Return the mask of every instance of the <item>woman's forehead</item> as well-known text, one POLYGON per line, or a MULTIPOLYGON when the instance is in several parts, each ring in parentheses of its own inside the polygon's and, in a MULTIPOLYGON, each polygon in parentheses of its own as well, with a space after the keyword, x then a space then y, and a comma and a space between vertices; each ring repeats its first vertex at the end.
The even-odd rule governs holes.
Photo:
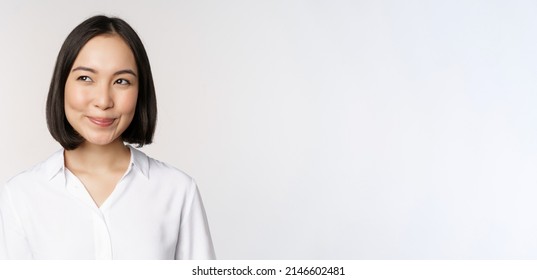
POLYGON ((109 73, 113 73, 123 69, 132 69, 136 74, 137 72, 135 58, 131 49, 127 43, 119 35, 113 34, 108 34, 104 35, 99 35, 91 39, 83 46, 75 60, 72 68, 82 67, 92 68, 95 72, 104 74, 109 73))

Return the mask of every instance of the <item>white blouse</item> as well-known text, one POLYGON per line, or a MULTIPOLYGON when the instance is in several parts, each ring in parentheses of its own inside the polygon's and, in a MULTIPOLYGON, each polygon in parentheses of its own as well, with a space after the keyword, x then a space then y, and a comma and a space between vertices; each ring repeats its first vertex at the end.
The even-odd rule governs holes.
POLYGON ((130 164, 126 172, 106 201, 99 208, 95 203, 79 179, 64 166, 64 149, 57 152, 45 161, 9 180, 0 191, 0 259, 214 259, 215 255, 205 212, 197 186, 193 179, 181 171, 147 156, 142 152, 129 146, 131 153, 130 164))

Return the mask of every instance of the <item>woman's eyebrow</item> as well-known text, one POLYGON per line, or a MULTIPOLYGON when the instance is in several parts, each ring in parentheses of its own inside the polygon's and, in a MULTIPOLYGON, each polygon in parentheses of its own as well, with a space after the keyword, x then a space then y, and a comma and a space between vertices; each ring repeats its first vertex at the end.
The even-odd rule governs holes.
POLYGON ((83 66, 80 66, 75 68, 70 72, 81 71, 86 71, 94 73, 97 73, 97 71, 91 68, 83 66))
POLYGON ((135 72, 133 70, 129 69, 122 69, 124 70, 120 70, 114 73, 114 75, 126 74, 130 74, 136 77, 137 76, 135 72))
MULTIPOLYGON (((97 72, 99 72, 94 69, 88 67, 82 66, 80 66, 73 69, 72 72, 79 71, 87 71, 96 74, 97 72)), ((122 74, 130 74, 136 77, 137 76, 135 72, 133 70, 129 69, 121 69, 123 70, 116 71, 114 74, 114 76, 122 74)))

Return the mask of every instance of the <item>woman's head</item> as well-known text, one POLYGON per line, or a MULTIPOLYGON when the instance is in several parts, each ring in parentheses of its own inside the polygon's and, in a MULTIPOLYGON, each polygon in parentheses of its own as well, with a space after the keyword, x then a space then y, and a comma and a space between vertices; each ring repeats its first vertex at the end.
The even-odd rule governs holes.
POLYGON ((155 91, 148 57, 141 41, 133 29, 124 20, 103 16, 95 16, 78 25, 67 37, 59 53, 49 91, 46 108, 47 124, 51 134, 66 150, 74 149, 86 141, 96 144, 104 145, 118 139, 127 142, 140 145, 150 144, 155 130, 157 113, 155 91))

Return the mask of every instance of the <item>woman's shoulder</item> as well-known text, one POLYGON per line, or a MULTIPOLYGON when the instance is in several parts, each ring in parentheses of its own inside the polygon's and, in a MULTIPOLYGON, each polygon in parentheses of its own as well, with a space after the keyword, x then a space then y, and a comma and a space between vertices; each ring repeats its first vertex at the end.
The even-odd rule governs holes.
POLYGON ((186 184, 188 185, 195 184, 194 179, 184 171, 166 162, 159 160, 147 155, 143 152, 135 148, 131 148, 133 151, 134 160, 134 165, 139 167, 142 173, 147 176, 150 181, 169 182, 173 182, 174 185, 181 184, 186 184))
POLYGON ((6 185, 24 185, 29 182, 45 180, 51 178, 63 168, 63 149, 62 149, 55 152, 51 155, 45 160, 40 162, 25 170, 20 172, 12 177, 6 181, 6 185))
POLYGON ((63 148, 49 156, 46 160, 42 161, 23 171, 15 175, 6 181, 1 186, 1 192, 9 191, 13 195, 17 193, 34 193, 34 191, 50 184, 48 184, 63 168, 63 148))

